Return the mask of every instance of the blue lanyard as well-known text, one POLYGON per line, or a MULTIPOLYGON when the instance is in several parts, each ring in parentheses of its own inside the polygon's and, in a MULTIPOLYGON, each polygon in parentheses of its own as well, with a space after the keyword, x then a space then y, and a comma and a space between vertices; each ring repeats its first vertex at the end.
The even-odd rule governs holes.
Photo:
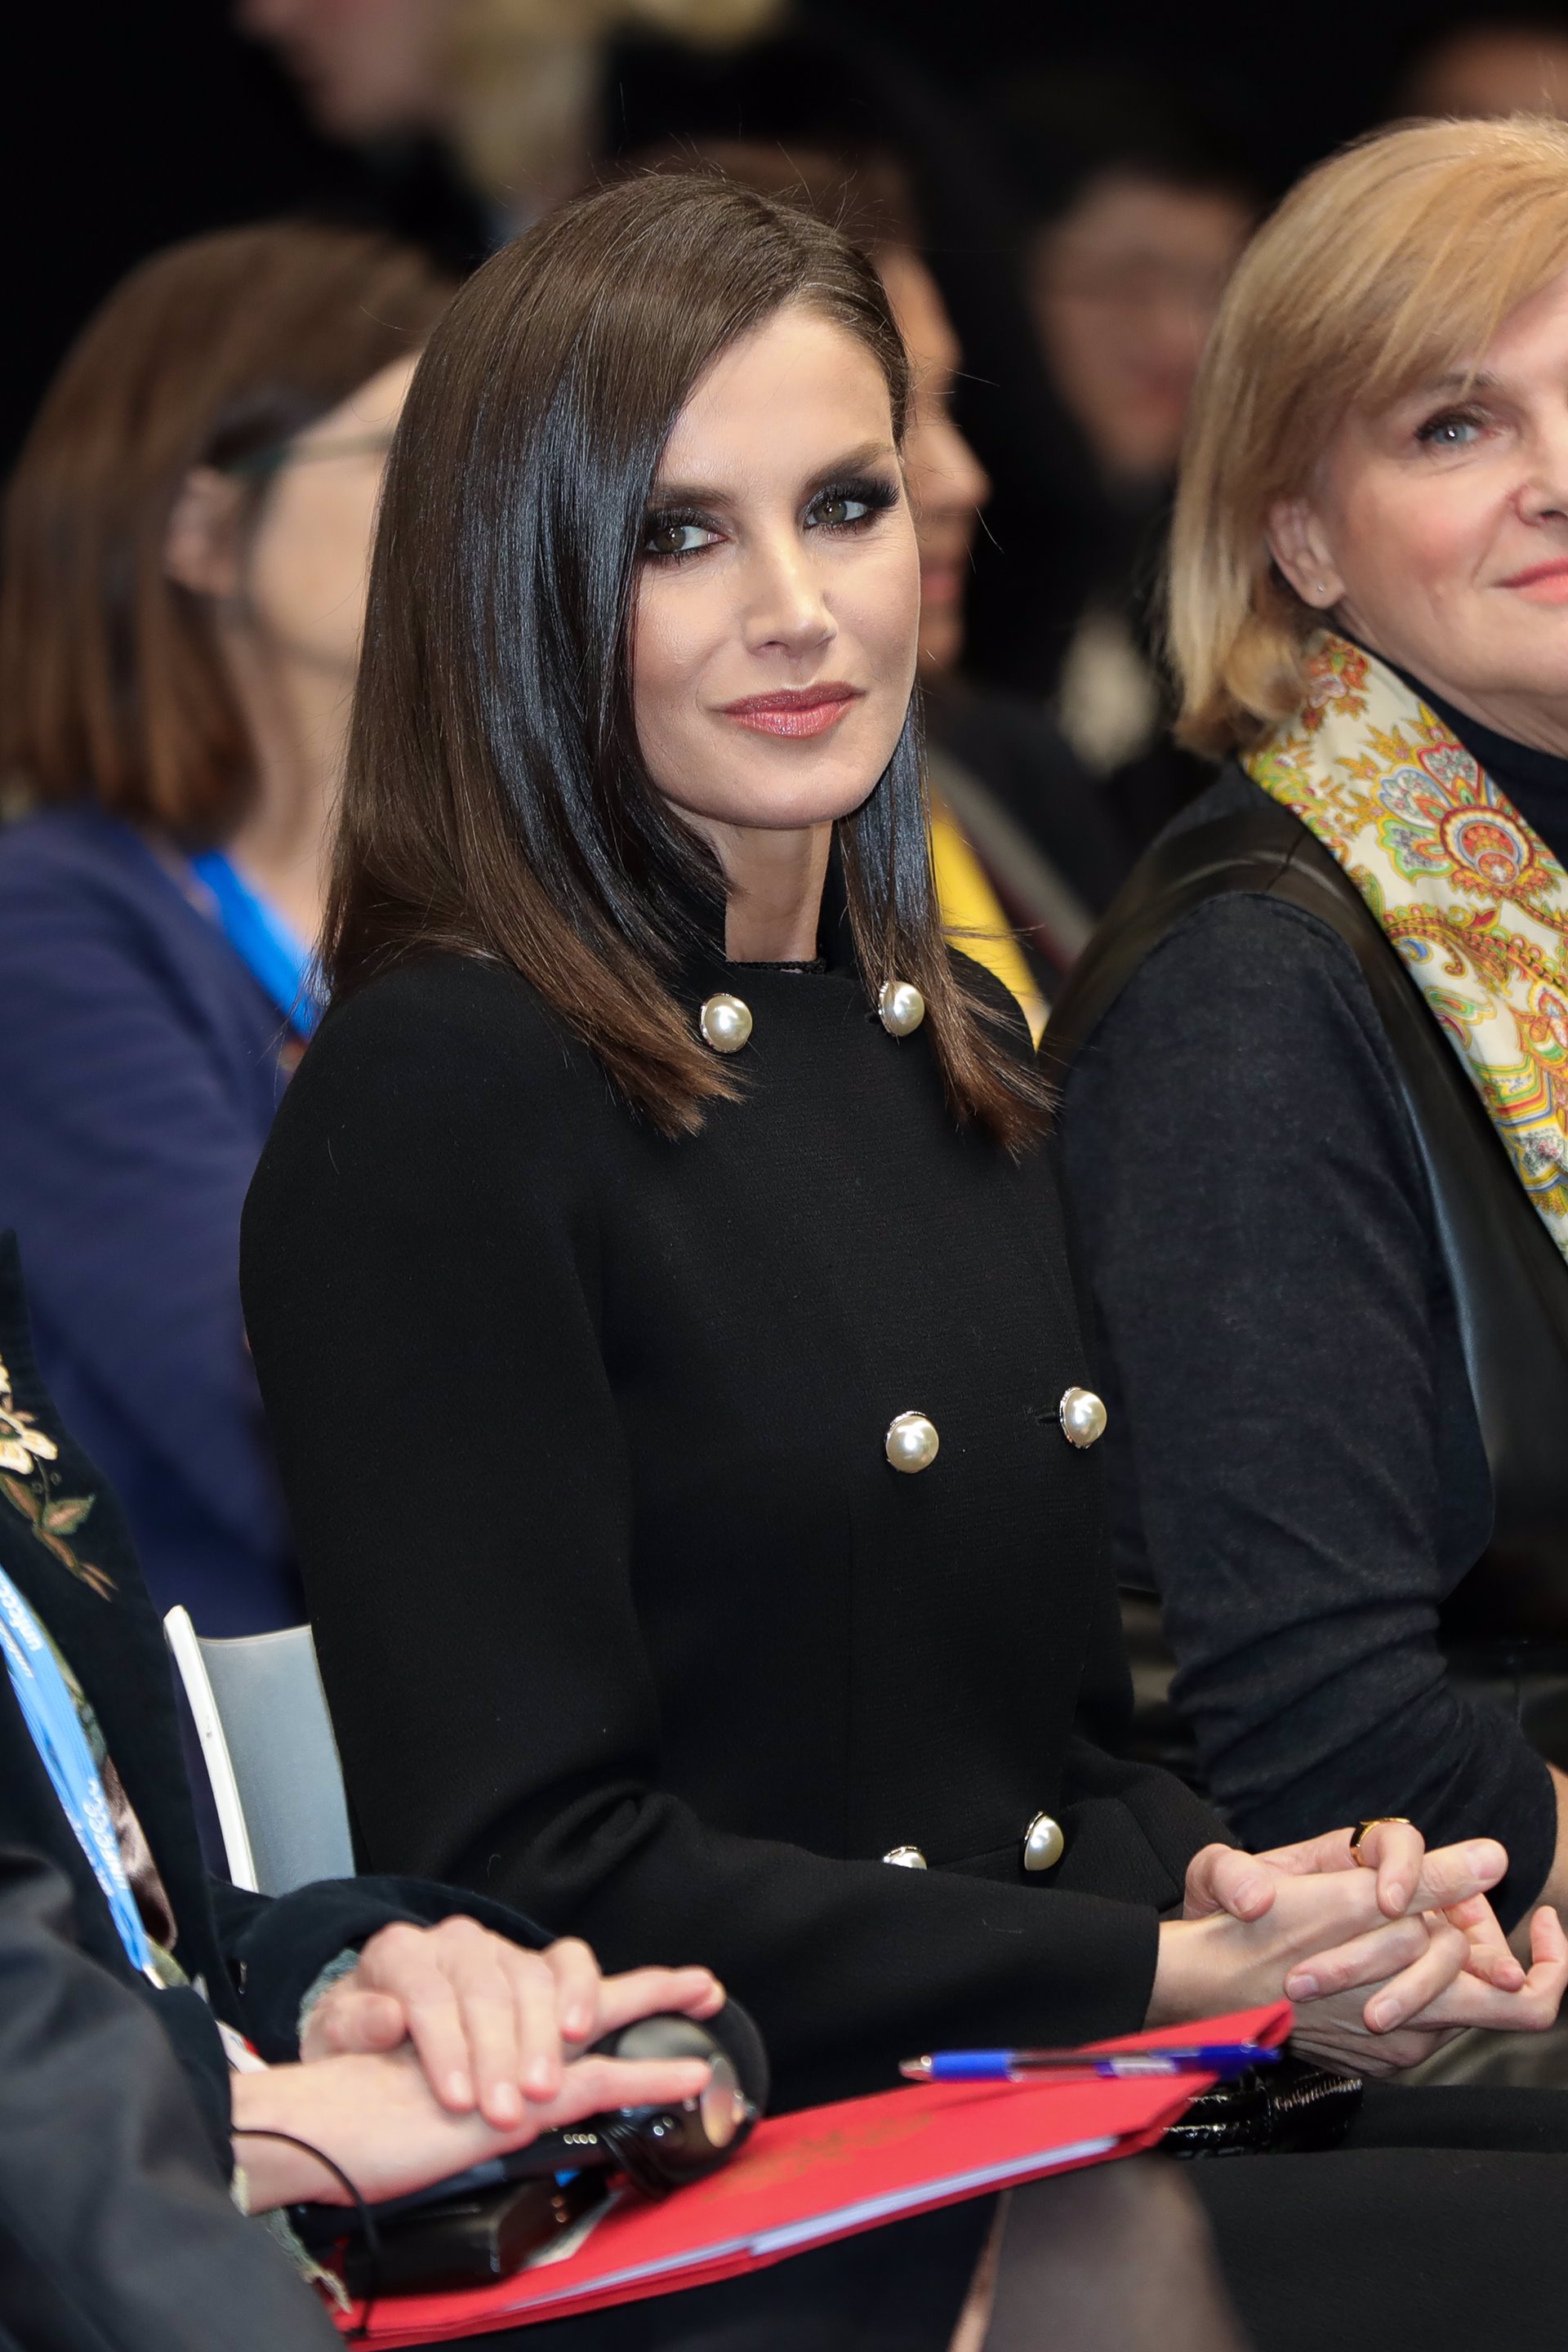
POLYGON ((192 873, 213 893, 225 935, 256 980, 300 1037, 309 1038, 317 1027, 323 1007, 312 957, 284 921, 243 879, 225 853, 212 850, 191 859, 192 873))
POLYGON ((63 1810, 95 1874, 132 1964, 160 1984, 151 1946, 125 1873, 103 1785, 59 1664, 31 1611, 4 1570, 0 1569, 0 1643, 22 1713, 63 1810))

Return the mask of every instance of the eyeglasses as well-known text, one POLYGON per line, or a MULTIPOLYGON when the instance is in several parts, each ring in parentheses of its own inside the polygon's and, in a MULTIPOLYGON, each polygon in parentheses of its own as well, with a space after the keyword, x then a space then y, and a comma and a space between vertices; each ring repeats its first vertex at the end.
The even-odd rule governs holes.
POLYGON ((384 458, 391 447, 392 436, 384 432, 311 443, 290 441, 275 444, 236 458, 220 469, 225 473, 250 479, 266 479, 290 467, 342 457, 369 456, 384 458))

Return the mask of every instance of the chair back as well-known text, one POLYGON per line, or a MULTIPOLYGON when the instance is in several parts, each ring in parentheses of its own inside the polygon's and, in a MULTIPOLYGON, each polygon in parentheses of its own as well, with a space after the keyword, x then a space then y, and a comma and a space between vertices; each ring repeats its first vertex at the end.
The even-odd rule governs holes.
POLYGON ((195 1721, 222 1831, 231 1881, 274 1896, 317 1880, 352 1876, 355 1867, 342 1769, 309 1624, 233 1640, 203 1639, 196 1634, 187 1612, 176 1607, 165 1618, 165 1631, 195 1721))

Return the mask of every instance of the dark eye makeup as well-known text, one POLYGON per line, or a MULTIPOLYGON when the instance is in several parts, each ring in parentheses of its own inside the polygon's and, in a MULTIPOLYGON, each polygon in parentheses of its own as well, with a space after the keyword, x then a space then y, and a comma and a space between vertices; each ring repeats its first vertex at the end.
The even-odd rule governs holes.
MULTIPOLYGON (((867 530, 900 501, 900 485, 885 478, 867 475, 828 482, 815 493, 804 511, 804 526, 839 536, 867 530)), ((723 524, 712 514, 694 507, 674 506, 651 509, 645 515, 640 551, 645 560, 666 565, 681 562, 700 554, 723 536, 723 524)))

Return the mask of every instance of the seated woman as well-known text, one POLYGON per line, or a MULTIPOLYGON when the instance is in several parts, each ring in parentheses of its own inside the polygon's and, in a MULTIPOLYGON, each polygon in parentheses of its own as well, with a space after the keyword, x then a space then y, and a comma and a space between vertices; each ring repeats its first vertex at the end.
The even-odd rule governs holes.
POLYGON ((868 250, 882 281, 910 362, 910 399, 901 454, 921 559, 921 616, 917 675, 922 697, 936 886, 950 937, 1019 997, 1037 1042, 1046 1007, 1110 902, 1130 863, 1099 789, 1042 708, 965 677, 966 604, 977 531, 992 486, 953 415, 963 354, 924 252, 912 194, 901 167, 881 153, 842 156, 736 141, 681 142, 647 158, 650 167, 690 172, 696 161, 757 192, 814 213, 868 250), (1024 933, 1029 962, 1007 930, 1008 920, 1024 933))
POLYGON ((1318 169, 1262 230, 1233 281, 1206 362, 1178 507, 1170 594, 1186 740, 1229 762, 1121 901, 1066 998, 1051 1046, 1066 1061, 1065 1161, 1108 1349, 1108 1459, 1122 1578, 1157 1587, 1207 1786, 1245 1840, 1287 1839, 1326 1818, 1397 1811, 1438 1841, 1496 1833, 1513 1863, 1498 1903, 1507 1924, 1568 1890, 1568 1746, 1560 1693, 1568 1624, 1568 129, 1521 121, 1427 125, 1384 134, 1318 169), (1534 1646, 1552 1673, 1525 1677, 1549 1765, 1520 1720, 1516 1678, 1534 1646), (1455 1656, 1491 1680, 1457 1680, 1455 1656))
POLYGON ((237 1276, 239 1209, 286 1076, 315 1014, 304 967, 321 917, 324 835, 357 656, 369 539, 384 450, 417 350, 448 293, 420 257, 375 236, 300 226, 268 226, 206 237, 153 258, 111 295, 66 359, 9 485, 0 617, 0 771, 37 809, 0 833, 0 1221, 23 1235, 45 1369, 74 1427, 124 1500, 158 1606, 186 1603, 204 1634, 238 1634, 295 1622, 303 1612, 292 1548, 243 1335, 237 1276))
MULTIPOLYGON (((660 178, 617 186, 563 211, 490 261, 456 300, 421 362, 390 461, 350 751, 327 953, 337 998, 285 1100, 247 1203, 241 1280, 356 1814, 376 1864, 435 1871, 562 1918, 606 1954, 706 1950, 761 2022, 786 2103, 889 2082, 898 2058, 937 2042, 1061 2041, 1194 2017, 1293 1990, 1301 2045, 1361 2071, 1401 2064, 1459 2021, 1541 2024, 1555 2013, 1568 1948, 1543 1911, 1531 1980, 1459 1970, 1431 1885, 1375 1888, 1343 1832, 1264 1863, 1210 1848, 1214 1818, 1173 1780, 1115 1763, 1074 1731, 1085 1695, 1121 1671, 1098 1514, 1100 1401, 1089 1392, 1027 1032, 1004 992, 941 940, 913 717, 920 562, 899 459, 908 367, 875 268, 821 222, 722 181, 660 178)), ((1464 2230, 1442 2188, 1417 2223, 1420 2321, 1443 2341, 1464 2230)), ((1530 2199, 1506 2157, 1465 2174, 1464 2213, 1517 2231, 1530 2199)), ((1331 2176, 1343 2159, 1275 2158, 1282 2210, 1299 2166, 1331 2176)))
MULTIPOLYGON (((0 1238, 0 1456, 58 1498, 91 1499, 92 1553, 14 1528, 0 1551, 0 2335, 67 2351, 209 2345, 215 2298, 226 2298, 232 2352, 332 2340, 271 2249, 243 2231, 233 2206, 255 2214, 299 2200, 346 2202, 344 2175, 365 2198, 395 2197, 613 2105, 679 2099, 704 2087, 705 2068, 613 2059, 589 2045, 639 2017, 675 2011, 705 2020, 756 2098, 767 2071, 753 2030, 703 1967, 647 1967, 605 1979, 582 1943, 554 1942, 501 1905, 415 1880, 363 1879, 305 1887, 271 1903, 204 1876, 179 1751, 168 1659, 121 1515, 56 1412, 34 1365, 12 1236, 0 1238)), ((957 2351, 1001 2352, 1040 2352, 1039 2307, 1051 2312, 1057 2352, 1240 2352, 1195 2205, 1146 2159, 1018 2191, 967 2302, 957 2351)), ((804 2255, 757 2278, 570 2323, 563 2352, 789 2352, 805 2339, 826 2352, 915 2352, 966 2292, 977 2220, 959 2208, 804 2255)), ((529 2345, 563 2342, 552 2326, 529 2345)))

